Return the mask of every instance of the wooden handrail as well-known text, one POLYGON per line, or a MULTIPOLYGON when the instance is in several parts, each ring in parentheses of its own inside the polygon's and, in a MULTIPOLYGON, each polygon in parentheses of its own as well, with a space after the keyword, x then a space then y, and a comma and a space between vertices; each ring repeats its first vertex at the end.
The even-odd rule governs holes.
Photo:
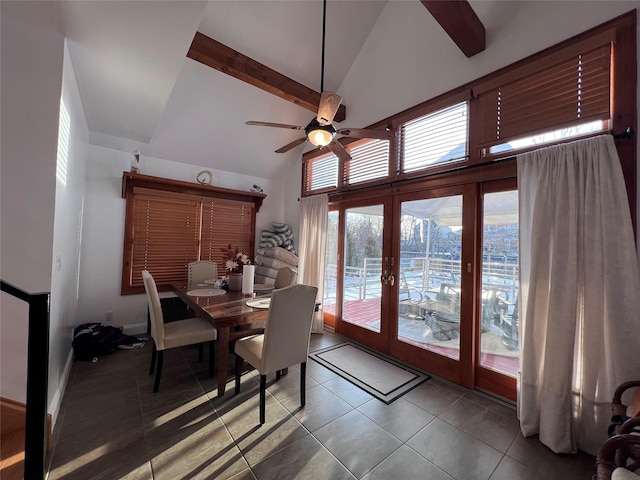
POLYGON ((47 402, 49 355, 49 315, 50 293, 29 293, 7 282, 0 280, 0 290, 26 302, 29 306, 28 325, 27 381, 26 404, 24 480, 41 480, 45 477, 47 402))

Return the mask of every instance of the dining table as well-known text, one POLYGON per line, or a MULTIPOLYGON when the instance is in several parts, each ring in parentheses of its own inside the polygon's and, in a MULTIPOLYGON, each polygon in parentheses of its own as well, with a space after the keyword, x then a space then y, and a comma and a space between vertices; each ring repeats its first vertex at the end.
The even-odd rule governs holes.
POLYGON ((186 285, 171 285, 172 291, 198 316, 206 320, 216 328, 218 342, 217 397, 223 396, 229 376, 233 374, 233 370, 229 368, 230 347, 231 343, 240 338, 264 332, 264 326, 259 323, 266 321, 271 292, 270 290, 258 292, 249 298, 239 291, 230 291, 214 288, 201 288, 190 291, 186 285))

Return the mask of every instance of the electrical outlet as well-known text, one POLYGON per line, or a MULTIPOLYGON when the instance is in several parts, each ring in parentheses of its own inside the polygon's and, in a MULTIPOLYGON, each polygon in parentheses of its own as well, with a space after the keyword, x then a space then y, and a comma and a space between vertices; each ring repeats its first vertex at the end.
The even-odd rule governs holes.
POLYGON ((113 312, 111 311, 106 311, 105 314, 105 323, 111 323, 113 320, 113 312))

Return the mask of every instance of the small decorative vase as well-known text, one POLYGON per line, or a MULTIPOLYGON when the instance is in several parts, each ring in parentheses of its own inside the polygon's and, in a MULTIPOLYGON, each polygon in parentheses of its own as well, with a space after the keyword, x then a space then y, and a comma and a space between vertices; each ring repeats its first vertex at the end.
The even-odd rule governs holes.
POLYGON ((229 276, 229 291, 241 291, 242 289, 242 273, 230 273, 229 276))

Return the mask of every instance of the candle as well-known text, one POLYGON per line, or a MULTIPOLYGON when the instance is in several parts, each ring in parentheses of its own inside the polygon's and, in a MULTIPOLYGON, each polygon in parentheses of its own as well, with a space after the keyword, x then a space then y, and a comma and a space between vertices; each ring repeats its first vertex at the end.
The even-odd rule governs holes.
POLYGON ((242 288, 242 292, 245 297, 253 297, 254 289, 254 280, 255 266, 251 265, 243 265, 242 288))

